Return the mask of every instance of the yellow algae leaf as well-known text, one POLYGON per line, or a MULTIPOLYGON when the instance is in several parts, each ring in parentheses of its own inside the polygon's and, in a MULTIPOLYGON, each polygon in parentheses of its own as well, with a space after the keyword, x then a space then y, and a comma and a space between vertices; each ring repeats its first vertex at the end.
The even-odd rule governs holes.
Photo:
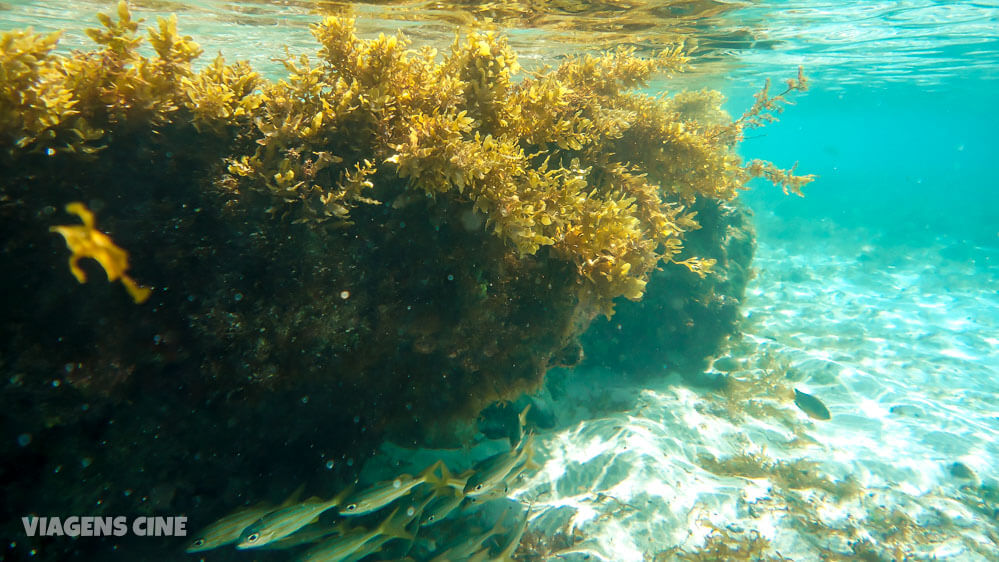
POLYGON ((104 269, 110 282, 120 279, 135 303, 140 304, 146 301, 151 293, 151 289, 139 286, 134 280, 125 273, 128 268, 128 253, 113 243, 110 237, 96 229, 94 215, 82 202, 74 202, 66 205, 66 212, 79 216, 83 225, 51 226, 50 231, 57 232, 63 236, 69 249, 72 253, 69 259, 70 271, 81 284, 86 282, 86 274, 78 265, 80 259, 91 258, 97 261, 104 269))
POLYGON ((717 262, 717 260, 712 258, 706 258, 692 257, 685 260, 675 261, 675 263, 686 267, 692 272, 696 274, 702 279, 706 277, 706 275, 712 273, 712 268, 717 262))

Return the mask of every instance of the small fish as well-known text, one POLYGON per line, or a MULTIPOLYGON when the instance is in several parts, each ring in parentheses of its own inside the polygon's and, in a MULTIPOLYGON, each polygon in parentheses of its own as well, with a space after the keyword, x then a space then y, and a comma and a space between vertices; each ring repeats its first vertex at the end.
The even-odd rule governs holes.
POLYGON ((445 495, 439 495, 425 508, 421 522, 421 526, 430 526, 440 522, 461 505, 465 498, 458 489, 445 495))
MULTIPOLYGON (((412 534, 412 538, 407 543, 394 549, 392 555, 399 557, 404 556, 410 552, 415 545, 425 511, 436 497, 436 491, 432 489, 423 492, 412 499, 404 511, 401 511, 394 521, 393 526, 399 527, 412 534)), ((382 545, 395 537, 384 535, 365 545, 356 555, 356 560, 360 560, 367 554, 380 551, 382 545)))
POLYGON ((524 439, 524 430, 526 423, 527 416, 533 404, 528 404, 522 411, 518 416, 518 446, 522 443, 524 439))
POLYGON ((499 554, 490 560, 507 562, 513 561, 513 554, 516 550, 526 530, 530 516, 531 508, 528 508, 525 513, 523 522, 512 536, 507 544, 499 554))
POLYGON ((381 534, 377 530, 371 531, 361 528, 356 528, 350 532, 323 542, 307 551, 299 558, 299 562, 340 562, 351 556, 368 542, 381 534))
POLYGON ((831 419, 830 412, 822 402, 818 398, 795 389, 795 396, 794 401, 795 405, 813 419, 822 420, 827 420, 831 419))
POLYGON ((493 528, 478 536, 474 536, 449 548, 440 554, 431 559, 431 562, 456 562, 460 561, 465 562, 469 561, 471 557, 480 551, 487 540, 494 536, 508 532, 502 527, 503 517, 500 517, 493 526, 493 528))
POLYGON ((297 489, 281 504, 277 506, 266 502, 262 502, 256 505, 240 509, 222 518, 203 529, 191 542, 186 549, 187 554, 210 550, 236 541, 240 536, 242 531, 270 512, 290 506, 297 502, 304 488, 303 484, 297 489))
POLYGON ((241 534, 236 545, 237 549, 259 548, 267 544, 289 536, 309 524, 315 522, 322 513, 340 504, 345 494, 349 493, 349 489, 329 500, 322 500, 316 497, 310 498, 301 503, 271 512, 264 516, 244 530, 241 534))
POLYGON ((541 467, 533 462, 533 449, 528 448, 526 451, 526 457, 525 461, 519 464, 497 484, 482 494, 471 496, 467 498, 470 504, 479 504, 501 498, 508 497, 511 483, 515 481, 523 472, 529 469, 537 469, 541 467))
POLYGON ((266 502, 236 511, 218 520, 202 530, 189 544, 186 549, 186 553, 195 553, 210 550, 236 541, 244 530, 265 515, 276 509, 274 505, 266 502))
POLYGON ((269 543, 261 547, 261 550, 285 550, 308 544, 314 543, 333 535, 341 535, 350 530, 345 523, 333 524, 322 522, 318 522, 302 528, 294 533, 283 538, 269 543))
POLYGON ((467 562, 484 562, 488 560, 493 560, 490 555, 491 549, 490 547, 484 547, 467 558, 467 562))
POLYGON ((463 490, 469 477, 475 472, 472 468, 456 476, 452 474, 445 464, 442 461, 439 465, 442 473, 439 482, 435 483, 435 494, 440 495, 448 493, 450 489, 459 491, 463 490))
POLYGON ((472 475, 468 478, 462 491, 465 496, 473 498, 488 493, 500 485, 523 459, 524 451, 533 447, 533 433, 528 434, 525 439, 524 429, 527 414, 531 407, 529 403, 519 415, 518 440, 516 446, 512 447, 510 451, 494 455, 478 463, 472 470, 472 475))
POLYGON ((516 467, 498 484, 491 489, 482 494, 467 498, 471 504, 479 504, 496 499, 508 497, 511 483, 515 481, 521 474, 527 470, 536 470, 541 467, 533 461, 533 449, 528 448, 526 451, 526 459, 516 467))
POLYGON ((474 467, 475 472, 468 480, 463 490, 465 496, 474 497, 486 494, 503 483, 516 466, 524 459, 525 451, 533 446, 533 434, 529 434, 526 438, 522 438, 518 446, 510 451, 497 454, 482 461, 474 467))
POLYGON ((479 505, 497 499, 509 497, 509 488, 507 484, 501 482, 500 484, 495 486, 482 494, 467 497, 466 499, 469 505, 479 505))
POLYGON ((416 477, 406 474, 401 475, 393 480, 376 483, 367 489, 351 496, 343 503, 343 507, 339 511, 340 516, 358 516, 374 512, 390 504, 397 499, 401 497, 417 486, 426 482, 431 482, 442 486, 441 481, 433 472, 444 463, 439 461, 423 471, 416 477))
MULTIPOLYGON (((358 528, 344 535, 327 540, 307 551, 298 561, 303 562, 339 562, 350 559, 368 543, 383 537, 409 539, 414 539, 413 535, 404 529, 406 522, 411 521, 412 517, 397 507, 382 522, 378 527, 370 530, 358 528)), ((374 552, 365 550, 366 554, 370 554, 374 552)))
POLYGON ((949 471, 952 476, 963 479, 972 480, 976 479, 975 473, 966 465, 960 462, 954 462, 949 467, 949 471))

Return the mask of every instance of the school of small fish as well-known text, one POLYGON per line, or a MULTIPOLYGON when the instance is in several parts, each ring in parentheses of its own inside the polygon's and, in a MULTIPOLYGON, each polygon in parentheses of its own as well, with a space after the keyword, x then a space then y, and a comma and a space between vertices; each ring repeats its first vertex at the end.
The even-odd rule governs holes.
POLYGON ((524 430, 529 405, 519 415, 519 440, 509 450, 485 459, 461 475, 453 475, 442 460, 434 463, 415 476, 405 473, 389 481, 379 482, 357 491, 350 487, 328 500, 312 497, 300 502, 301 487, 279 505, 263 503, 239 509, 206 527, 189 544, 185 552, 196 553, 234 544, 236 549, 304 549, 297 560, 310 562, 359 561, 371 555, 394 560, 426 560, 440 562, 512 560, 528 523, 529 508, 511 516, 505 511, 490 525, 483 526, 478 513, 487 501, 506 498, 509 487, 524 471, 538 469, 533 459, 534 434, 524 430), (427 536, 427 528, 437 525, 432 536, 427 536))

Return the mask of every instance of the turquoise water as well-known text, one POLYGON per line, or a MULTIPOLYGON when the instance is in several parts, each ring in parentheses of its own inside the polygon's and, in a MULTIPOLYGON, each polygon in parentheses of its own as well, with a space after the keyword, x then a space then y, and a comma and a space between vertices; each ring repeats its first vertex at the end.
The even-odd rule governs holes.
MULTIPOLYGON (((557 422, 537 435, 539 470, 516 483, 509 496, 529 507, 529 531, 544 534, 578 529, 584 537, 536 559, 621 561, 675 558, 704 549, 715 536, 743 545, 758 535, 768 545, 758 557, 816 560, 823 556, 856 559, 865 543, 882 559, 999 560, 999 353, 999 139, 999 4, 988 2, 866 2, 862 6, 802 1, 757 3, 684 22, 702 33, 703 57, 667 88, 711 86, 725 92, 730 113, 739 115, 767 77, 778 83, 803 65, 813 85, 773 125, 750 132, 739 152, 819 176, 798 199, 761 182, 741 197, 754 212, 759 244, 742 314, 744 335, 712 362, 708 374, 777 385, 788 384, 821 398, 833 416, 828 422, 809 419, 789 401, 752 386, 747 392, 761 409, 739 411, 670 375, 640 384, 585 364, 571 373, 553 370, 548 398, 557 422), (705 458, 747 458, 758 470, 709 470, 705 458), (804 486, 783 468, 831 485, 804 486), (834 483, 860 492, 844 494, 834 483)), ((304 2, 203 2, 138 3, 141 16, 178 11, 182 31, 195 37, 209 55, 220 50, 229 58, 250 58, 256 68, 275 72, 282 44, 299 53, 314 49, 307 25, 339 5, 304 2)), ((8 2, 3 5, 1 28, 66 29, 64 49, 85 45, 80 29, 105 2, 8 2)), ((416 8, 357 6, 365 34, 403 29, 417 41, 447 45, 455 29, 430 3, 416 8)), ((468 451, 409 450, 390 443, 363 470, 371 479, 402 470, 414 472, 440 457, 461 467, 503 448, 500 441, 484 440, 468 451)), ((591 46, 550 39, 556 31, 513 27, 509 33, 526 66, 537 66, 591 46)), ((252 560, 251 554, 224 552, 205 556, 205 560, 252 560)), ((189 513, 195 528, 207 522, 198 513, 189 513)), ((560 22, 573 19, 567 6, 559 12, 560 22)))
POLYGON ((953 243, 995 248, 998 239, 995 226, 999 220, 999 195, 989 163, 997 145, 991 133, 997 125, 997 115, 989 109, 994 99, 994 82, 970 76, 949 78, 936 85, 923 87, 898 83, 856 85, 827 90, 820 83, 799 106, 788 110, 781 125, 745 143, 743 151, 749 153, 794 152, 785 157, 813 165, 820 178, 804 199, 784 198, 762 187, 746 194, 746 201, 781 216, 822 219, 846 227, 870 231, 879 243, 918 247, 938 238, 950 238, 953 243))

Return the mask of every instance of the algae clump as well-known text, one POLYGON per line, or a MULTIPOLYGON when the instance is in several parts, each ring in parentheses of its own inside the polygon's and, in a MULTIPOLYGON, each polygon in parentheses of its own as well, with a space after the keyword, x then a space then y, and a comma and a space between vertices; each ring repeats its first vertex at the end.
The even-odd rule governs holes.
POLYGON ((724 119, 719 96, 711 92, 684 93, 673 98, 635 93, 657 73, 680 72, 688 60, 679 45, 670 45, 651 58, 636 57, 633 48, 621 48, 599 55, 584 55, 515 82, 520 66, 506 39, 493 33, 470 33, 441 57, 431 47, 413 51, 404 35, 359 39, 352 18, 328 17, 311 29, 320 44, 318 64, 305 55, 286 58, 287 79, 265 82, 244 63, 227 66, 220 57, 198 74, 190 66, 202 51, 194 41, 177 33, 176 18, 163 18, 147 33, 156 57, 140 56, 138 26, 124 2, 118 4, 118 20, 100 13, 102 28, 86 30, 101 50, 62 57, 50 54, 59 37, 17 32, 3 34, 5 86, 0 93, 0 136, 9 156, 38 150, 92 153, 102 147, 96 141, 114 132, 178 122, 215 135, 232 146, 226 175, 215 182, 235 193, 245 190, 269 194, 276 202, 270 212, 299 223, 349 222, 351 210, 360 204, 377 204, 408 189, 451 199, 482 215, 489 230, 522 257, 550 247, 552 257, 572 264, 583 287, 580 297, 609 317, 616 297, 640 300, 651 273, 663 262, 681 265, 702 277, 711 271, 714 260, 682 255, 684 234, 700 227, 690 207, 699 197, 730 201, 749 178, 761 176, 797 193, 811 178, 760 160, 743 164, 733 149, 745 129, 774 120, 787 93, 808 88, 802 73, 781 95, 769 96, 769 82, 748 112, 735 121, 724 119))
MULTIPOLYGON (((702 227, 703 202, 731 202, 752 176, 763 176, 793 192, 812 179, 761 161, 743 162, 734 151, 745 130, 775 120, 788 93, 808 88, 801 72, 776 96, 764 87, 750 109, 734 121, 721 107, 722 95, 708 90, 655 96, 639 93, 655 75, 682 71, 688 57, 677 43, 640 58, 632 47, 582 55, 523 76, 515 53, 501 34, 472 32, 456 39, 446 52, 413 47, 403 34, 361 39, 350 18, 328 17, 311 27, 319 46, 316 55, 287 55, 285 78, 267 81, 245 64, 215 59, 197 73, 192 67, 202 48, 178 32, 176 18, 161 18, 143 35, 124 1, 114 15, 99 14, 101 26, 87 31, 97 48, 57 55, 58 34, 3 33, 0 63, 0 162, 15 172, 1 194, 16 204, 5 210, 10 225, 30 223, 31 212, 73 193, 73 199, 115 201, 114 212, 102 217, 116 232, 124 219, 132 240, 148 242, 142 267, 188 300, 171 303, 177 316, 157 319, 183 333, 196 329, 176 357, 231 355, 199 365, 220 387, 330 377, 357 390, 356 409, 399 385, 413 386, 412 396, 379 407, 459 417, 538 385, 548 367, 579 346, 577 340, 597 315, 611 316, 616 299, 641 300, 655 270, 681 270, 696 283, 718 265, 706 242, 691 252, 686 237, 702 227), (212 284, 195 286, 156 269, 215 271, 212 284), (286 344, 307 338, 321 360, 290 359, 286 344), (242 269, 260 261, 275 270, 250 284, 242 269), (223 304, 236 287, 249 298, 237 306, 223 304), (331 288, 351 287, 349 302, 331 288), (470 396, 444 408, 445 397, 470 396), (154 54, 139 52, 146 41, 154 54)), ((133 358, 118 358, 122 373, 132 372, 133 358)), ((725 227, 711 218, 706 231, 725 227)))
POLYGON ((232 156, 227 186, 271 194, 280 203, 273 211, 299 222, 348 221, 352 208, 396 197, 409 189, 470 206, 518 256, 528 256, 550 247, 552 257, 572 264, 583 287, 581 297, 609 317, 615 298, 641 299, 650 273, 663 262, 679 264, 702 276, 710 272, 714 260, 690 256, 682 258, 684 234, 700 227, 689 207, 697 197, 731 200, 750 177, 761 176, 796 191, 811 179, 757 160, 744 165, 732 149, 744 130, 774 118, 786 93, 808 87, 803 76, 789 82, 788 92, 772 97, 764 89, 753 108, 737 121, 718 119, 720 99, 711 93, 687 94, 678 100, 635 93, 656 73, 681 71, 687 60, 679 46, 668 47, 652 58, 635 57, 634 49, 622 48, 598 56, 584 55, 514 83, 520 67, 505 38, 491 33, 471 33, 455 42, 441 59, 434 49, 411 50, 404 35, 358 39, 353 20, 329 16, 311 29, 321 46, 318 64, 305 56, 284 61, 290 77, 263 89, 252 154, 232 156), (705 108, 695 114, 690 109, 700 101, 705 108))
MULTIPOLYGON (((6 438, 0 448, 13 462, 33 466, 4 487, 12 512, 84 512, 95 505, 98 478, 137 490, 170 481, 182 490, 234 490, 243 479, 232 477, 233 457, 214 451, 239 451, 240 466, 276 468, 298 478, 316 466, 316 452, 360 462, 386 437, 456 445, 461 426, 487 405, 537 387, 552 364, 580 361, 579 337, 598 314, 611 315, 615 300, 642 298, 656 269, 679 271, 694 284, 725 259, 705 251, 716 237, 694 247, 688 235, 724 231, 724 221, 708 220, 703 202, 730 202, 750 177, 762 174, 792 190, 810 179, 765 163, 743 163, 733 151, 744 130, 777 113, 782 96, 763 95, 747 116, 734 120, 721 110, 721 94, 706 91, 653 96, 637 93, 656 73, 680 71, 687 56, 675 46, 646 59, 627 48, 570 58, 555 67, 524 74, 505 37, 488 33, 465 34, 441 52, 412 46, 402 35, 360 39, 350 19, 330 17, 316 24, 317 54, 288 56, 282 79, 264 80, 248 64, 216 58, 195 72, 200 47, 165 17, 144 34, 124 3, 88 34, 97 43, 90 51, 57 52, 57 36, 14 31, 0 35, 0 168, 0 222, 3 268, 19 273, 4 279, 3 306, 16 321, 0 326, 5 370, 18 375, 0 394, 0 408, 54 451, 43 459, 6 438), (65 281, 51 276, 57 241, 46 232, 53 203, 78 200, 101 205, 101 227, 127 245, 134 268, 161 287, 155 308, 66 295, 65 281), (87 474, 64 458, 93 458, 87 474), (82 450, 97 435, 109 445, 98 450, 82 450), (129 329, 90 330, 95 325, 129 329)), ((174 512, 221 508, 226 494, 180 493, 169 500, 174 512)), ((125 512, 131 499, 106 496, 99 513, 125 512)), ((108 250, 108 276, 127 274, 126 263, 108 250)))

